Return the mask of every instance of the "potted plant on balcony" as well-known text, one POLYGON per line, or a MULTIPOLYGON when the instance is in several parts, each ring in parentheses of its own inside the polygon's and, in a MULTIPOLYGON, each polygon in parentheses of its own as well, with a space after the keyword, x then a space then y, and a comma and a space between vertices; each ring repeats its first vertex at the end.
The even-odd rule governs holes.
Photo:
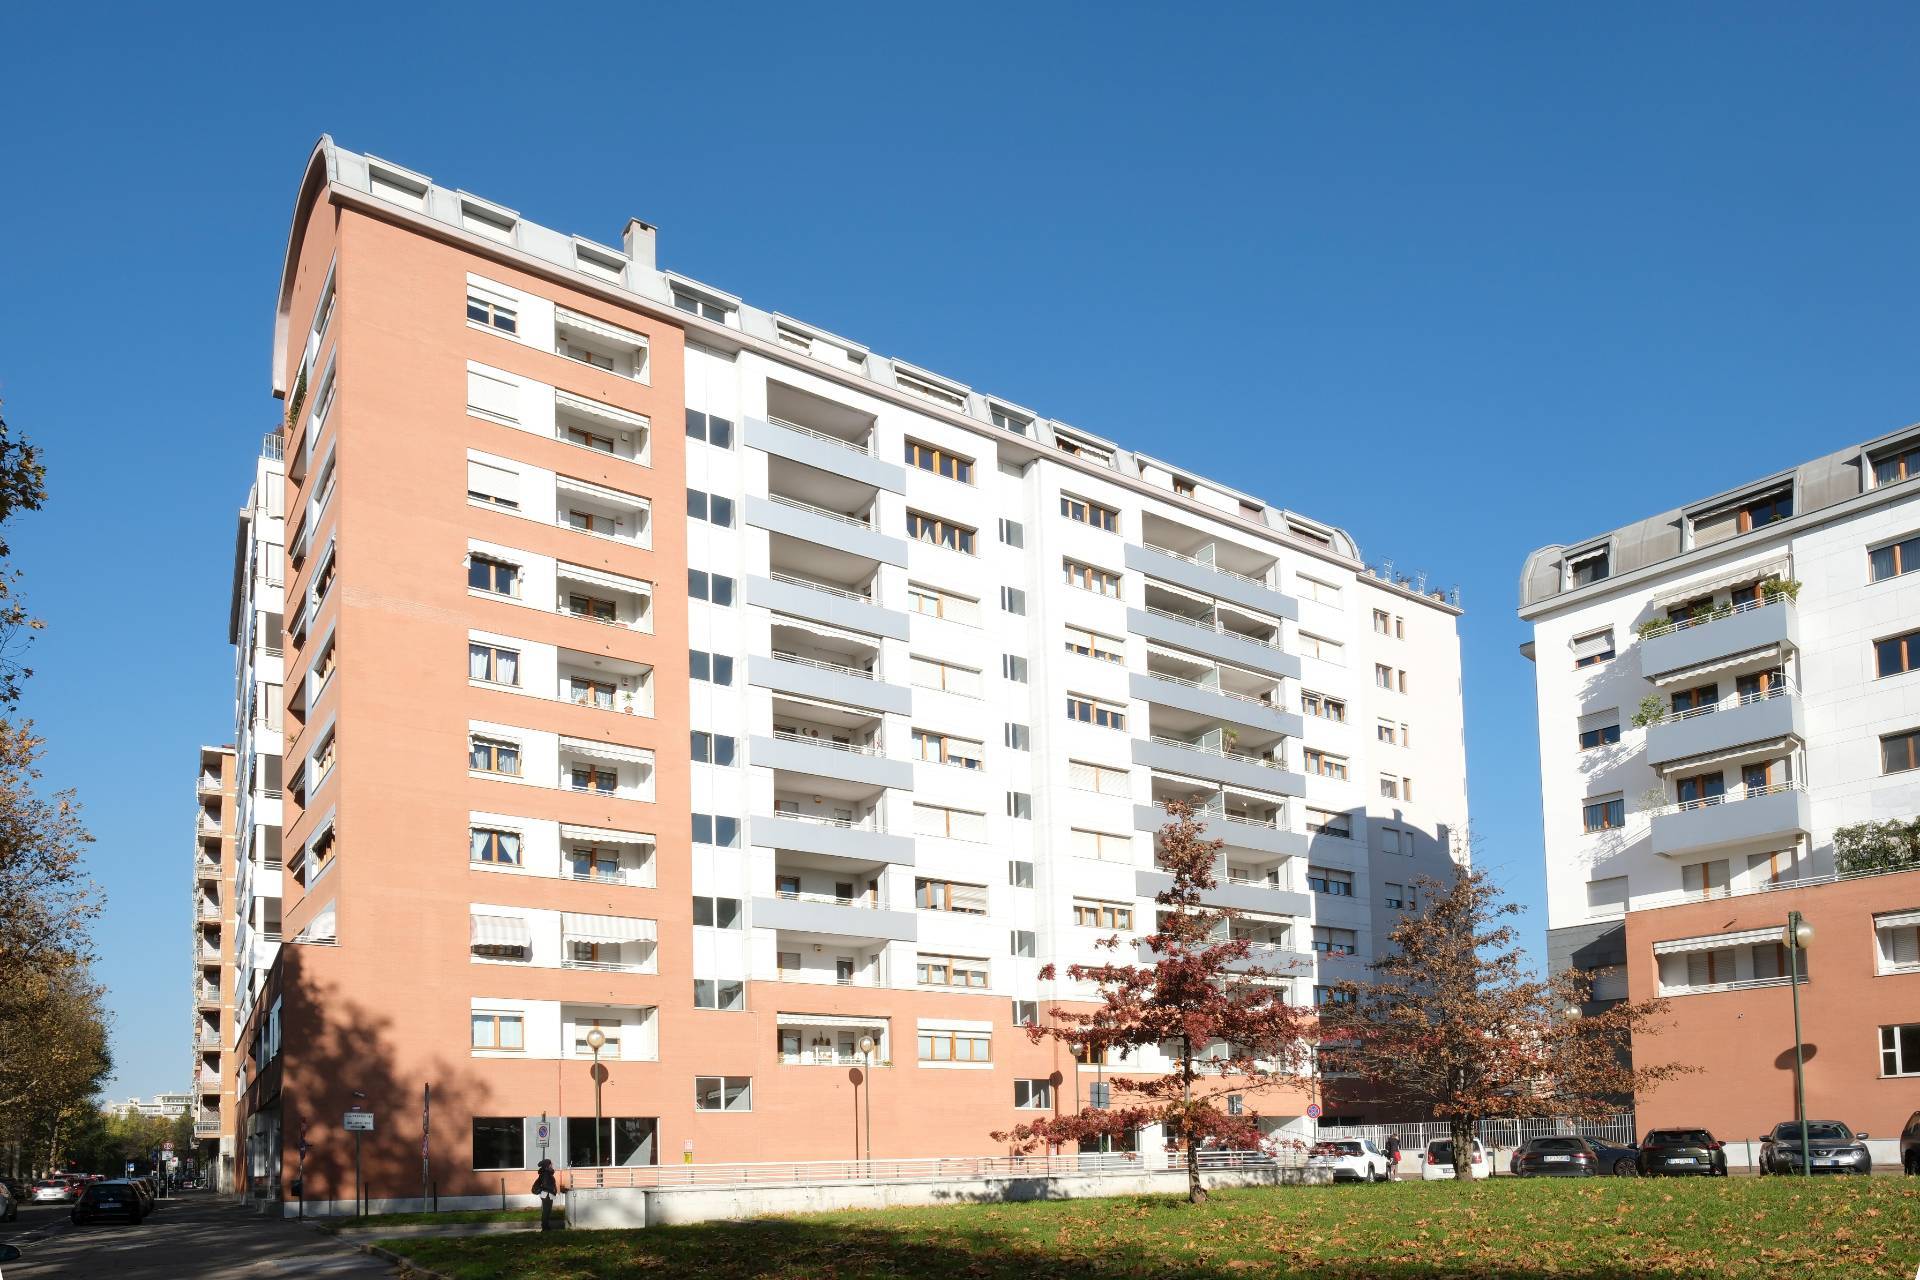
POLYGON ((1664 719, 1667 713, 1666 702, 1658 695, 1650 694, 1643 698, 1631 722, 1635 728, 1645 728, 1664 719))
POLYGON ((1762 599, 1769 604, 1785 599, 1790 602, 1795 601, 1802 584, 1797 579, 1783 578, 1778 575, 1773 575, 1760 582, 1759 589, 1762 599))
POLYGON ((1664 616, 1658 616, 1643 621, 1636 625, 1635 629, 1638 636, 1642 639, 1649 639, 1666 633, 1672 630, 1675 624, 1671 618, 1664 616))

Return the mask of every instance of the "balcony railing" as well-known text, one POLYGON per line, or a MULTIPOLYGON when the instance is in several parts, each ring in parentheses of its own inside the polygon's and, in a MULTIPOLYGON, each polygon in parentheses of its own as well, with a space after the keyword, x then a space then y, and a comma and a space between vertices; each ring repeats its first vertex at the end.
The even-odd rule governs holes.
POLYGON ((842 897, 838 895, 786 890, 777 890, 774 896, 780 900, 863 909, 878 909, 878 903, 868 896, 842 897))
POLYGON ((596 870, 585 872, 570 870, 564 877, 576 881, 610 884, 623 884, 636 883, 627 868, 617 867, 608 870, 596 870))
POLYGON ((1769 700, 1781 696, 1797 695, 1799 691, 1792 682, 1782 680, 1771 685, 1766 689, 1737 695, 1677 712, 1671 712, 1657 720, 1649 721, 1649 725, 1674 723, 1769 700))
POLYGON ((199 1047, 220 1047, 222 1042, 219 1034, 215 1032, 199 1031, 193 1038, 193 1044, 199 1047))
POLYGON ((644 964, 587 960, 565 957, 562 961, 562 968, 602 972, 625 973, 642 973, 651 971, 644 964))
POLYGON ((781 495, 771 493, 768 500, 775 504, 803 511, 858 528, 871 530, 873 526, 869 519, 852 516, 781 495))
POLYGON ((873 603, 871 594, 863 594, 852 590, 831 585, 780 571, 769 571, 769 580, 822 592, 842 598, 861 603, 873 603))
POLYGON ((197 783, 197 790, 203 794, 217 794, 220 790, 220 780, 217 775, 204 774, 199 776, 197 783))
POLYGON ((1233 636, 1250 643, 1260 645, 1278 650, 1282 647, 1278 640, 1267 640, 1226 627, 1216 619, 1197 617, 1176 612, 1148 604, 1145 608, 1147 613, 1220 634, 1233 636))
POLYGON ((839 819, 824 815, 780 811, 776 811, 769 815, 760 815, 769 819, 788 820, 841 829, 875 831, 880 829, 876 820, 871 817, 859 820, 839 819))
POLYGON ((806 657, 791 652, 775 650, 772 656, 778 660, 800 664, 860 679, 873 680, 877 678, 873 672, 843 665, 806 657))
POLYGON ((284 456, 284 441, 278 431, 263 434, 261 450, 261 457, 271 460, 282 460, 284 456))
POLYGON ((1249 753, 1201 744, 1163 735, 1152 735, 1152 742, 1163 745, 1253 764, 1278 771, 1286 771, 1285 761, 1270 759, 1249 753))
POLYGON ((777 969, 774 980, 781 982, 808 985, 830 985, 840 987, 877 987, 882 984, 872 980, 849 977, 829 976, 821 972, 802 969, 777 969))
POLYGON ((1803 784, 1798 780, 1794 780, 1760 787, 1750 787, 1731 792, 1678 802, 1659 812, 1666 813, 1685 812, 1722 805, 1779 793, 1800 790, 1803 784))
POLYGON ((219 821, 201 811, 197 816, 197 831, 203 835, 216 835, 220 833, 221 827, 219 821))
POLYGON ((1231 570, 1213 561, 1204 561, 1190 555, 1148 542, 1143 543, 1148 549, 1209 570, 1271 590, 1273 585, 1265 578, 1246 574, 1231 570))
POLYGON ((784 428, 841 448, 867 456, 873 456, 873 451, 869 444, 849 440, 824 433, 793 422, 769 415, 767 421, 772 425, 784 428))
POLYGON ((829 738, 786 730, 775 729, 773 737, 779 740, 796 742, 854 754, 876 757, 884 756, 884 750, 878 742, 868 745, 840 742, 829 738))
POLYGON ((1265 707, 1279 709, 1273 699, 1235 692, 1217 684, 1209 685, 1190 679, 1149 669, 1147 674, 1155 679, 1265 707))
POLYGON ((1644 638, 1651 638, 1697 627, 1729 617, 1778 604, 1792 604, 1792 600, 1785 593, 1759 599, 1748 599, 1735 604, 1702 611, 1690 617, 1672 622, 1666 626, 1644 633, 1644 638))

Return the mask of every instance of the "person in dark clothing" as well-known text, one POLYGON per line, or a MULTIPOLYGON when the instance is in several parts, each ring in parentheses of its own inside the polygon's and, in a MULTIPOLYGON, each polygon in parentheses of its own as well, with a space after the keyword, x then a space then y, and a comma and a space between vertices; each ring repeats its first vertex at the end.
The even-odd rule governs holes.
POLYGON ((552 1213, 554 1200, 559 1193, 551 1159, 543 1159, 539 1162, 537 1175, 532 1187, 532 1193, 541 1198, 541 1231, 552 1230, 552 1213))
POLYGON ((1388 1159, 1390 1179, 1397 1179, 1398 1170, 1401 1154, 1401 1144, 1398 1135, 1389 1135, 1385 1148, 1388 1159))

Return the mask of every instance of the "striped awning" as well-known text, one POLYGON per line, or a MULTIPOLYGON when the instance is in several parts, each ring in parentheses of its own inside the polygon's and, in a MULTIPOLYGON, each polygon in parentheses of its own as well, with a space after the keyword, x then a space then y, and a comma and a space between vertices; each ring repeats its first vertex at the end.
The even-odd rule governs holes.
POLYGON ((1661 764, 1658 771, 1668 776, 1688 773, 1744 758, 1777 756, 1786 752, 1792 745, 1787 738, 1755 742, 1707 754, 1692 756, 1661 764))
POLYGON ((555 324, 558 329, 587 334, 634 349, 646 348, 646 339, 634 332, 564 308, 555 308, 555 324))
POLYGON ((631 763, 649 765, 653 762, 653 754, 645 749, 562 736, 558 743, 562 752, 621 763, 631 763))
POLYGON ((1757 662, 1780 659, 1782 653, 1781 646, 1776 644, 1655 675, 1650 678, 1657 687, 1691 683, 1702 677, 1724 670, 1757 662))
POLYGON ((556 389, 555 395, 556 403, 559 407, 626 429, 645 429, 649 424, 649 419, 641 415, 561 390, 556 389))
POLYGON ((655 843, 654 835, 570 824, 561 824, 559 833, 564 839, 606 844, 628 844, 652 847, 655 843))
POLYGON ((562 913, 562 932, 569 941, 576 941, 617 944, 632 941, 654 941, 657 936, 655 921, 635 918, 569 913, 562 913))
POLYGON ((1920 926, 1920 909, 1901 912, 1877 915, 1873 919, 1874 928, 1878 930, 1920 926))
POLYGON ((1655 597, 1651 603, 1653 610, 1662 610, 1671 605, 1691 601, 1730 588, 1774 576, 1787 577, 1790 571, 1789 562, 1781 560, 1751 565, 1706 579, 1698 580, 1655 597))
POLYGON ((629 507, 646 505, 646 499, 601 485, 564 476, 556 476, 555 481, 557 491, 592 498, 612 504, 629 507))
POLYGON ((1723 934, 1687 938, 1656 943, 1654 949, 1655 955, 1664 955, 1717 950, 1736 946, 1783 942, 1785 924, 1763 928, 1723 934))
POLYGON ((556 573, 560 578, 642 595, 650 595, 649 583, 566 562, 557 562, 556 573))
POLYGON ((777 1013, 775 1025, 785 1027, 840 1027, 884 1031, 889 1021, 888 1017, 856 1017, 833 1015, 821 1015, 777 1013))
POLYGON ((530 930, 528 922, 524 917, 497 916, 475 913, 470 918, 470 945, 526 949, 530 948, 530 930))

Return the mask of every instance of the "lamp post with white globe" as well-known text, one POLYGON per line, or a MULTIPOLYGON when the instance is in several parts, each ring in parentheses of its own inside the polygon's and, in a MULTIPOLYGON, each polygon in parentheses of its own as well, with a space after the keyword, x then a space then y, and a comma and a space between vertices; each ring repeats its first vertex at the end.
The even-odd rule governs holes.
POLYGON ((596 1186, 604 1186, 604 1162, 602 1156, 602 1087, 606 1074, 600 1062, 600 1052, 606 1041, 603 1031, 596 1025, 589 1030, 585 1039, 594 1056, 591 1072, 595 1087, 594 1147, 595 1157, 596 1186))
POLYGON ((857 1045, 865 1064, 865 1123, 866 1133, 865 1154, 869 1176, 872 1169, 871 1131, 871 1094, 873 1074, 872 1057, 877 1044, 872 1035, 862 1036, 857 1045))
POLYGON ((1804 1051, 1798 990, 1801 980, 1800 954, 1809 946, 1814 936, 1813 928, 1797 910, 1789 912, 1783 935, 1783 943, 1789 959, 1795 1041, 1795 1071, 1796 1117, 1799 1128, 1801 1172, 1810 1175, 1812 1165, 1804 1096, 1804 1051))

